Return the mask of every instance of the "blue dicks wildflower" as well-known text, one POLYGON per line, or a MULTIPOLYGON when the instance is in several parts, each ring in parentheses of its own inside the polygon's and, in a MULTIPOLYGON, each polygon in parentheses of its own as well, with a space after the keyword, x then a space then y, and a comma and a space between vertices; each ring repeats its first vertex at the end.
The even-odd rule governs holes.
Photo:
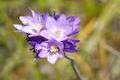
POLYGON ((23 25, 18 24, 14 24, 14 26, 17 30, 26 34, 27 34, 26 41, 31 45, 33 50, 34 50, 36 56, 34 57, 39 58, 47 58, 48 62, 54 64, 58 58, 60 58, 64 57, 64 53, 66 52, 70 52, 72 53, 78 50, 76 48, 76 43, 77 43, 80 41, 70 37, 78 33, 79 31, 80 20, 76 17, 72 16, 66 16, 62 14, 56 14, 52 15, 44 14, 37 13, 32 10, 31 9, 32 16, 21 16, 20 19, 22 21, 23 25))
POLYGON ((64 51, 63 53, 64 46, 62 42, 59 42, 55 40, 47 40, 49 41, 45 41, 40 44, 36 44, 35 47, 35 51, 38 56, 38 57, 43 58, 47 58, 48 61, 53 64, 54 63, 55 63, 57 59, 63 57, 64 55, 64 51))
POLYGON ((47 31, 49 34, 49 36, 46 36, 46 38, 53 39, 53 38, 57 40, 57 41, 61 41, 66 39, 70 37, 68 36, 70 36, 78 32, 79 28, 78 30, 80 22, 78 18, 74 17, 70 16, 72 17, 66 17, 65 15, 61 15, 57 18, 57 20, 55 16, 49 16, 46 21, 46 25, 47 31))
POLYGON ((23 24, 23 25, 18 24, 14 24, 14 26, 18 31, 23 32, 28 34, 33 35, 33 36, 43 34, 41 33, 42 31, 45 27, 45 20, 47 16, 47 14, 43 14, 37 13, 32 10, 31 11, 32 15, 30 16, 20 16, 19 18, 23 24))

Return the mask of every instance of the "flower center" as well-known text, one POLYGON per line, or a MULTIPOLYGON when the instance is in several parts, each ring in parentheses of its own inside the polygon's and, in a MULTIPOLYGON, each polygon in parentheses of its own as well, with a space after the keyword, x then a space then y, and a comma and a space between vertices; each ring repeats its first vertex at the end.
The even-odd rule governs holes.
POLYGON ((53 53, 57 53, 59 50, 57 46, 56 45, 52 45, 51 47, 50 45, 50 52, 53 53))
POLYGON ((33 25, 34 30, 37 32, 41 30, 42 28, 40 24, 37 23, 33 25))
POLYGON ((61 30, 61 29, 56 27, 56 28, 53 29, 51 33, 53 34, 51 35, 53 35, 58 38, 59 38, 63 37, 64 33, 63 34, 63 30, 61 30))

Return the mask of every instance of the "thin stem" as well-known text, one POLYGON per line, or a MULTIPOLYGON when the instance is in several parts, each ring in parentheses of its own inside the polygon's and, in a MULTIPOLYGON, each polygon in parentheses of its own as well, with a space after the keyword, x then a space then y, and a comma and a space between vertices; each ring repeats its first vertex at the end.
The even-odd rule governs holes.
POLYGON ((76 65, 74 61, 74 60, 69 57, 65 55, 64 56, 65 58, 69 60, 74 72, 78 80, 82 80, 82 78, 76 65))

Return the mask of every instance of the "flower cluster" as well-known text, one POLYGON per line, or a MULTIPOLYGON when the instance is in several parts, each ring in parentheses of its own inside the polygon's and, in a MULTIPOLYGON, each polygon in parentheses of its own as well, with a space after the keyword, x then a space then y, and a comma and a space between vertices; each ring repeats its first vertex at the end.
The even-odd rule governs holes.
POLYGON ((80 22, 79 18, 72 16, 66 16, 62 14, 55 13, 51 15, 50 15, 47 13, 37 13, 32 10, 31 11, 31 15, 29 16, 20 16, 19 18, 23 24, 14 24, 14 27, 18 30, 16 31, 22 32, 26 34, 27 34, 27 41, 32 47, 34 51, 36 56, 34 57, 39 58, 47 58, 47 59, 50 63, 54 64, 58 58, 60 58, 64 57, 64 53, 67 52, 73 52, 77 51, 76 47, 76 43, 80 41, 71 37, 79 32, 79 28, 80 22))

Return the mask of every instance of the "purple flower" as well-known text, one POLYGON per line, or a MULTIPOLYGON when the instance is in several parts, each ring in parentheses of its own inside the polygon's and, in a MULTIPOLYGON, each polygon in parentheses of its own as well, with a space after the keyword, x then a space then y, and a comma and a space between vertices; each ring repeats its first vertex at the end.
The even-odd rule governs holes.
MULTIPOLYGON (((62 42, 64 46, 64 47, 63 51, 66 52, 73 53, 71 52, 76 52, 77 51, 76 44, 77 43, 80 41, 76 39, 67 39, 60 42, 62 42)), ((34 36, 30 37, 26 37, 28 38, 26 39, 29 44, 33 47, 33 50, 35 50, 35 45, 37 44, 41 44, 41 42, 47 41, 47 39, 43 37, 39 36, 34 36)))
POLYGON ((49 41, 45 41, 40 44, 36 44, 35 47, 35 51, 37 56, 41 58, 47 58, 47 59, 50 63, 54 64, 58 58, 62 58, 64 55, 64 50, 63 52, 64 46, 62 42, 59 42, 55 40, 47 40, 49 41))
POLYGON ((41 31, 45 29, 45 24, 46 18, 48 15, 49 14, 45 14, 35 13, 32 9, 31 11, 32 15, 30 16, 20 16, 19 18, 23 24, 23 25, 18 24, 14 24, 14 26, 18 31, 30 34, 31 35, 41 35, 39 34, 43 35, 41 34, 45 32, 41 31))
POLYGON ((70 36, 74 34, 78 33, 79 30, 78 30, 80 22, 80 20, 78 18, 74 17, 70 16, 72 17, 67 17, 64 15, 55 16, 57 15, 53 16, 48 16, 48 17, 46 21, 46 26, 47 32, 48 34, 43 35, 48 39, 56 39, 57 41, 61 41, 66 39, 70 36))
POLYGON ((55 14, 51 16, 50 16, 46 13, 47 14, 42 14, 36 13, 32 10, 31 9, 32 16, 21 16, 19 19, 22 21, 23 25, 18 24, 14 24, 14 26, 17 30, 21 32, 28 33, 30 37, 31 35, 34 36, 42 36, 48 39, 54 39, 58 41, 61 41, 66 39, 70 36, 75 34, 79 32, 79 28, 80 20, 77 18, 73 16, 68 16, 70 17, 64 16, 66 15, 55 14))
POLYGON ((80 21, 77 17, 71 16, 66 16, 62 14, 55 13, 52 15, 48 15, 47 13, 43 14, 37 13, 32 10, 31 11, 32 15, 30 16, 22 16, 19 18, 23 24, 23 25, 18 24, 14 24, 14 26, 17 30, 26 34, 27 34, 26 41, 27 39, 28 45, 29 43, 32 47, 32 50, 35 52, 36 58, 47 58, 48 61, 53 64, 54 63, 55 63, 58 58, 62 58, 63 57, 65 52, 70 52, 72 53, 78 50, 76 48, 76 43, 77 43, 80 41, 72 38, 70 37, 73 35, 74 35, 79 32, 79 29, 80 21))

